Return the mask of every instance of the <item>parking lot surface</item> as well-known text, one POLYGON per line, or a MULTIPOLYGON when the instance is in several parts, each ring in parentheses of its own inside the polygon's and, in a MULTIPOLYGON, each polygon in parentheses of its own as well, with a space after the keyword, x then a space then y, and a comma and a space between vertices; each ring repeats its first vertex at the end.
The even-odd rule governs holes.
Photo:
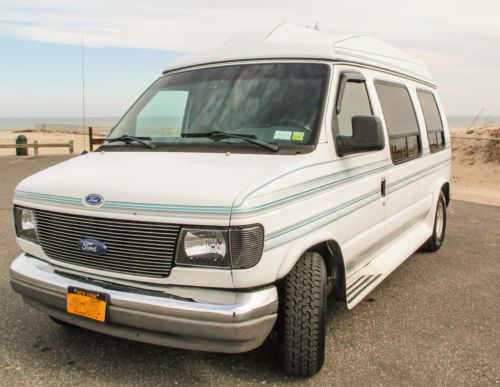
POLYGON ((143 344, 107 336, 76 328, 63 328, 53 323, 48 317, 26 305, 10 288, 8 274, 9 265, 19 252, 13 234, 11 201, 15 185, 25 177, 66 159, 62 157, 21 158, 0 156, 0 314, 0 385, 67 385, 97 386, 104 385, 268 385, 291 384, 320 385, 423 385, 500 385, 500 207, 453 201, 449 209, 447 235, 442 250, 432 254, 417 253, 411 257, 358 306, 350 312, 332 298, 329 302, 326 362, 321 372, 309 379, 294 379, 283 374, 275 363, 275 336, 271 336, 262 347, 248 353, 233 355, 186 351, 143 344))

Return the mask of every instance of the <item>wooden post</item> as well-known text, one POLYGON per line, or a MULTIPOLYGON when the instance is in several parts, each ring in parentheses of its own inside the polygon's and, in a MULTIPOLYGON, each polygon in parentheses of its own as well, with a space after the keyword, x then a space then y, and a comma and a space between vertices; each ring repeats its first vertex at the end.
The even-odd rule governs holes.
POLYGON ((89 142, 89 147, 90 151, 93 151, 93 128, 91 127, 88 128, 89 142))
POLYGON ((38 141, 34 141, 34 155, 35 157, 38 156, 38 151, 39 153, 38 146, 38 141))
POLYGON ((74 150, 74 142, 73 140, 69 140, 68 147, 69 147, 69 151, 70 155, 73 154, 74 150))

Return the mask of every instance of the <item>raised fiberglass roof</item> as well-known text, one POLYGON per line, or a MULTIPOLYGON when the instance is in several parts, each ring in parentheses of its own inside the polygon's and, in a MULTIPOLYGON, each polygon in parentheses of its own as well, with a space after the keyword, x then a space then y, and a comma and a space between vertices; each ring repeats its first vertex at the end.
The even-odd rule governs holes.
POLYGON ((291 24, 285 23, 271 29, 249 32, 237 35, 230 39, 222 45, 214 49, 177 58, 167 68, 165 72, 182 68, 199 65, 231 61, 255 59, 322 59, 361 64, 385 69, 400 73, 427 82, 432 82, 428 69, 420 59, 409 55, 377 38, 365 35, 341 36, 291 24))

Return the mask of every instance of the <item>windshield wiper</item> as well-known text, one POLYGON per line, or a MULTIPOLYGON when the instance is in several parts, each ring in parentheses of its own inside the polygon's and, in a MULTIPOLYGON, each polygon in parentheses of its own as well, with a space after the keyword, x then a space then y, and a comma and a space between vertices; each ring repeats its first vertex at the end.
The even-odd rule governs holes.
POLYGON ((254 135, 236 134, 220 131, 211 131, 209 132, 205 132, 183 133, 182 136, 185 137, 196 137, 219 138, 233 138, 243 140, 249 143, 251 143, 273 151, 274 152, 278 152, 280 148, 278 145, 268 143, 257 140, 254 135))
POLYGON ((149 141, 153 140, 149 137, 138 137, 127 135, 122 135, 122 136, 105 140, 109 143, 118 142, 123 142, 127 145, 128 145, 132 142, 136 142, 151 149, 153 149, 157 147, 158 146, 150 142, 149 141))

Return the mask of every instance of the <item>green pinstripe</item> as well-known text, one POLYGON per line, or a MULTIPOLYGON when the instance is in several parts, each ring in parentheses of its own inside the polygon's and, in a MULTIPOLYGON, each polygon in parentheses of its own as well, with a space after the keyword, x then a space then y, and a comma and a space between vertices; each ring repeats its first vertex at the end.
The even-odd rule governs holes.
MULTIPOLYGON (((317 226, 313 229, 292 238, 293 239, 299 238, 312 231, 314 231, 321 227, 349 214, 356 211, 365 206, 380 198, 379 197, 380 191, 377 189, 350 201, 341 204, 313 217, 307 219, 301 222, 286 227, 266 235, 265 240, 267 242, 285 235, 291 232, 304 227, 322 219, 330 215, 337 213, 343 209, 356 205, 349 212, 341 214, 333 218, 326 223, 317 226), (372 197, 368 202, 362 203, 363 200, 372 197)), ((405 182, 407 182, 391 192, 394 192, 412 183, 414 180, 408 181, 426 172, 432 171, 424 175, 431 175, 433 169, 438 169, 452 162, 448 159, 427 168, 425 168, 407 177, 398 180, 387 186, 394 186, 405 182)), ((266 246, 265 251, 273 249, 289 242, 289 240, 285 240, 276 245, 266 246)))
MULTIPOLYGON (((391 164, 383 164, 387 160, 382 160, 358 167, 353 168, 318 177, 315 181, 322 179, 329 176, 334 177, 345 173, 363 169, 370 165, 379 164, 376 168, 371 169, 355 174, 337 179, 321 185, 257 206, 245 208, 237 206, 232 208, 228 206, 196 206, 168 205, 141 203, 133 203, 110 201, 105 202, 101 207, 106 208, 117 208, 140 209, 159 211, 200 214, 228 215, 232 212, 236 214, 247 214, 260 211, 290 201, 327 190, 345 182, 369 175, 391 167, 391 164)), ((63 196, 36 193, 18 190, 14 193, 16 198, 26 198, 83 206, 83 199, 63 196)), ((437 164, 414 173, 396 181, 388 184, 388 194, 402 188, 413 181, 412 179, 425 172, 450 162, 448 159, 437 164), (395 189, 392 188, 406 181, 408 182, 395 189)), ((283 177, 296 171, 315 166, 327 164, 331 162, 336 162, 341 160, 332 160, 301 167, 288 172, 273 179, 258 187, 246 195, 242 202, 253 193, 265 186, 283 177)))

